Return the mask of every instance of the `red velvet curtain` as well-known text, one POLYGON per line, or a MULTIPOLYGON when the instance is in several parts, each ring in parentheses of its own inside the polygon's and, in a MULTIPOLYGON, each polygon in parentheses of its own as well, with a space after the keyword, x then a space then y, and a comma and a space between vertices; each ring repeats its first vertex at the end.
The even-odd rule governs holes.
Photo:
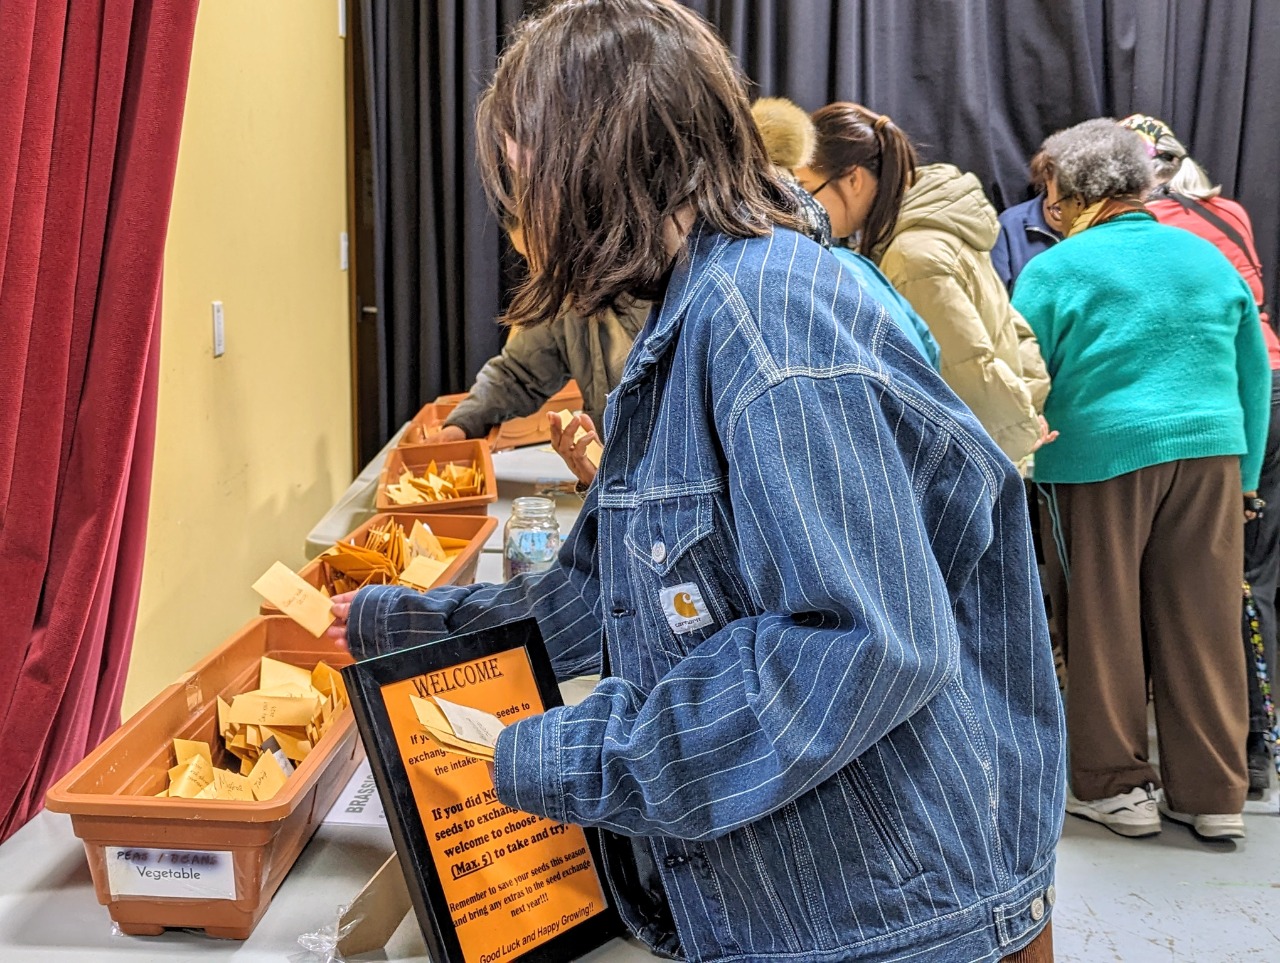
POLYGON ((0 0, 0 840, 11 834, 39 809, 47 788, 117 726, 140 586, 154 439, 161 271, 198 0, 0 0))

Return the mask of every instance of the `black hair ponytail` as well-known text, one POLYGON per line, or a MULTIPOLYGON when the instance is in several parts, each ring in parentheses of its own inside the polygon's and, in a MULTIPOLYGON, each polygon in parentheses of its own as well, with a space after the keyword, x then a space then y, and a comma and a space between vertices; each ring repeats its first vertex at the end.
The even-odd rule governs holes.
POLYGON ((892 237, 905 192, 913 181, 919 161, 914 147, 905 133, 886 115, 877 114, 860 105, 846 102, 829 104, 813 114, 818 140, 811 167, 827 178, 844 177, 860 166, 877 178, 876 193, 858 243, 858 252, 869 257, 892 237))

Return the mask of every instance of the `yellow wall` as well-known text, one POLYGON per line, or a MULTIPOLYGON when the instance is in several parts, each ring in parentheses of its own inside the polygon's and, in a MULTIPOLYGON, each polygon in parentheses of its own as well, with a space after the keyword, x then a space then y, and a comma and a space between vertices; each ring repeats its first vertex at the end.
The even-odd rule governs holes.
POLYGON ((350 481, 352 464, 347 280, 339 261, 339 237, 346 223, 344 57, 335 4, 303 0, 206 0, 200 6, 165 262, 158 428, 147 551, 135 645, 125 698, 126 717, 255 613, 259 602, 249 585, 277 558, 294 567, 302 565, 304 536, 350 481), (213 359, 210 303, 216 299, 226 307, 226 354, 213 359))

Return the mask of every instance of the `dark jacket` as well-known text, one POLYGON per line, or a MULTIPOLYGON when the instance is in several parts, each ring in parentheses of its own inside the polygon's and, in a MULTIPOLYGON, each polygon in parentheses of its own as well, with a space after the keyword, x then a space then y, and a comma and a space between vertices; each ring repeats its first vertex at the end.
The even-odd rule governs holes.
POLYGON ((1008 290, 1012 292, 1015 281, 1029 260, 1057 243, 1062 238, 1045 220, 1041 198, 1037 196, 1029 201, 1009 208, 999 215, 1000 233, 991 254, 992 264, 1008 290))

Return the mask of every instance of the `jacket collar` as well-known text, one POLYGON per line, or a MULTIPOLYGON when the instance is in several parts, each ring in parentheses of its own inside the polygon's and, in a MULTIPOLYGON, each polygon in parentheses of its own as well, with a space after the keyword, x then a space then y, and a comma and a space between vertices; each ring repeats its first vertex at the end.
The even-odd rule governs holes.
POLYGON ((692 228, 685 247, 674 265, 661 303, 655 305, 626 363, 620 385, 624 386, 637 379, 663 356, 678 336, 686 309, 707 281, 707 268, 730 240, 700 219, 692 228))
POLYGON ((1028 203, 1024 228, 1028 232, 1033 232, 1050 237, 1055 240, 1060 240, 1062 236, 1049 225, 1044 215, 1042 199, 1038 196, 1028 203))

